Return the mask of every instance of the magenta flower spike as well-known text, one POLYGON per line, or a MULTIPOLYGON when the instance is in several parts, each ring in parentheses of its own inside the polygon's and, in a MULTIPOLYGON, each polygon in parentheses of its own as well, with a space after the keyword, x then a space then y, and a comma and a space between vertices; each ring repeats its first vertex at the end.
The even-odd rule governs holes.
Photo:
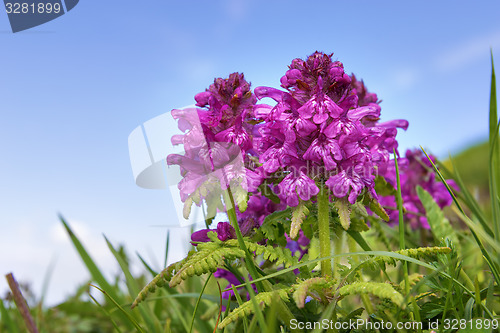
POLYGON ((332 192, 336 198, 346 198, 352 205, 362 193, 368 192, 375 198, 374 181, 378 168, 384 168, 393 149, 397 147, 397 143, 394 139, 398 128, 407 128, 408 122, 401 120, 385 123, 378 123, 381 111, 376 95, 367 91, 363 83, 346 74, 342 62, 332 60, 332 56, 319 52, 315 52, 305 60, 294 59, 280 82, 285 91, 267 87, 258 87, 254 90, 258 99, 268 97, 278 102, 274 107, 258 104, 255 108, 255 115, 265 122, 259 129, 260 136, 257 148, 264 173, 272 174, 278 171, 286 176, 273 188, 282 201, 293 207, 299 205, 300 201, 308 201, 320 191, 320 183, 324 183, 332 192))
POLYGON ((178 184, 182 201, 184 202, 184 215, 186 219, 189 215, 191 204, 201 205, 202 201, 206 201, 207 211, 207 218, 213 218, 217 212, 223 210, 221 199, 221 192, 229 188, 236 194, 238 207, 243 211, 246 204, 244 198, 248 192, 254 191, 262 181, 259 174, 249 167, 251 157, 256 155, 253 150, 254 124, 253 117, 256 98, 250 90, 250 85, 244 78, 243 74, 233 73, 227 79, 217 78, 207 90, 195 96, 197 108, 181 110, 173 110, 172 115, 178 122, 179 129, 185 133, 181 135, 175 135, 172 139, 173 145, 183 145, 184 155, 172 154, 167 157, 167 164, 172 165, 179 165, 183 179, 178 184))

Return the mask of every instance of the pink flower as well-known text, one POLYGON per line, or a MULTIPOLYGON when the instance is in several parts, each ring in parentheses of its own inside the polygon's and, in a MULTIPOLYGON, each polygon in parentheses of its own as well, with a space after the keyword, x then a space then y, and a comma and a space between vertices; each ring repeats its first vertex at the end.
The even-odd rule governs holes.
MULTIPOLYGON (((423 228, 428 229, 429 225, 425 216, 425 210, 419 198, 416 189, 419 185, 430 194, 441 209, 452 203, 452 199, 445 186, 441 181, 437 179, 430 163, 420 149, 407 150, 405 158, 398 158, 403 206, 407 212, 405 217, 408 221, 413 229, 423 228)), ((399 220, 399 214, 394 196, 384 196, 379 200, 382 205, 393 208, 388 210, 391 223, 397 224, 399 220)), ((393 160, 388 166, 383 174, 386 180, 396 189, 397 185, 396 174, 393 160)), ((457 190, 459 189, 453 180, 447 180, 448 185, 457 190)), ((436 160, 434 156, 430 154, 430 158, 434 161, 436 160)))
MULTIPOLYGON (((296 206, 302 198, 297 192, 307 188, 309 193, 314 193, 312 183, 325 182, 337 198, 347 197, 353 204, 359 195, 369 192, 375 195, 374 188, 375 170, 388 161, 390 153, 397 145, 395 138, 397 127, 407 128, 407 122, 401 121, 378 124, 381 110, 375 94, 368 93, 363 83, 346 74, 341 62, 332 60, 332 56, 319 52, 315 52, 305 60, 294 59, 280 82, 285 91, 267 87, 256 87, 256 98, 270 97, 278 103, 273 107, 260 104, 256 106, 258 117, 264 121, 260 129, 261 136, 257 148, 264 171, 270 174, 277 172, 285 175, 278 186, 281 195, 286 198, 287 205, 296 206), (302 168, 305 160, 308 169, 297 173, 297 168, 302 168)), ((303 196, 309 200, 311 195, 303 196)))

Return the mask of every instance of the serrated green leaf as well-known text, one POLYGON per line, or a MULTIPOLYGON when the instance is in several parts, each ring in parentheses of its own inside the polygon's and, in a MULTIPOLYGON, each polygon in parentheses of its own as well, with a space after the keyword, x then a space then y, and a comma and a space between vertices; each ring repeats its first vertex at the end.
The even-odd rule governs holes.
POLYGON ((404 306, 403 301, 403 296, 393 288, 390 284, 386 283, 370 282, 353 282, 353 283, 346 285, 342 287, 338 290, 339 294, 343 296, 352 295, 367 294, 371 294, 376 296, 380 298, 384 298, 389 299, 394 303, 400 307, 404 306))
POLYGON ((301 201, 297 206, 292 208, 292 215, 290 231, 290 238, 295 239, 298 235, 301 225, 309 211, 305 203, 301 201))
POLYGON ((315 277, 313 278, 301 281, 291 287, 295 290, 293 294, 293 298, 295 302, 299 308, 303 308, 305 305, 305 300, 310 291, 318 287, 321 288, 327 288, 332 281, 330 283, 326 278, 322 277, 315 277))
POLYGON ((363 203, 369 207, 375 214, 385 221, 389 221, 389 217, 387 213, 377 200, 367 193, 364 198, 363 203))
POLYGON ((346 230, 348 230, 350 226, 351 222, 350 218, 351 210, 351 206, 349 202, 344 198, 340 198, 335 201, 335 206, 337 209, 341 225, 346 230))
POLYGON ((264 221, 262 225, 258 230, 264 234, 265 238, 282 246, 286 246, 287 241, 285 235, 285 225, 290 225, 291 213, 291 208, 286 209, 281 211, 274 212, 267 216, 264 221))
POLYGON ((369 230, 369 228, 367 224, 364 219, 356 218, 351 218, 351 222, 350 226, 349 231, 357 232, 361 232, 369 230))
MULTIPOLYGON (((252 302, 251 300, 244 303, 240 306, 234 310, 230 312, 218 326, 219 329, 222 329, 231 323, 239 319, 249 315, 255 312, 252 302)), ((274 297, 277 296, 283 300, 288 300, 288 289, 281 289, 268 292, 261 292, 255 296, 255 300, 260 307, 269 306, 272 302, 274 297)))
POLYGON ((387 182, 385 178, 379 175, 375 178, 375 192, 379 195, 384 196, 388 196, 395 195, 396 193, 396 189, 392 185, 387 182))

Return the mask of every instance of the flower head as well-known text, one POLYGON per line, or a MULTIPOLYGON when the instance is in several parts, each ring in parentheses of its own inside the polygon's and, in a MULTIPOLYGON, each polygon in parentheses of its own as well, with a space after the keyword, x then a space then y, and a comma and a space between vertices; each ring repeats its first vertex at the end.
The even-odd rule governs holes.
POLYGON ((236 239, 235 229, 227 222, 219 222, 216 229, 212 230, 213 229, 205 229, 199 230, 195 232, 191 235, 191 240, 196 246, 196 242, 210 242, 210 238, 208 236, 208 232, 216 232, 218 239, 222 241, 226 241, 228 239, 236 239))
MULTIPOLYGON (((446 186, 436 178, 430 162, 418 148, 414 150, 407 150, 405 158, 399 158, 398 160, 403 206, 407 212, 406 217, 408 221, 413 229, 424 228, 428 229, 429 225, 425 216, 425 210, 421 202, 417 193, 417 186, 421 187, 431 195, 441 209, 452 203, 452 198, 448 192, 446 186)), ((398 224, 399 215, 394 196, 384 196, 379 198, 379 202, 383 205, 389 208, 390 223, 398 224)), ((390 164, 383 174, 388 183, 396 189, 397 184, 395 168, 394 164, 390 164)), ((459 189, 453 180, 447 180, 447 184, 457 190, 459 189)), ((437 159, 432 155, 429 156, 434 163, 437 159)))
POLYGON ((256 155, 253 151, 254 122, 253 118, 256 99, 250 89, 250 84, 244 78, 243 74, 233 73, 227 79, 217 78, 209 88, 195 96, 197 108, 172 111, 172 116, 178 120, 179 129, 186 133, 182 135, 175 135, 172 139, 173 145, 183 145, 184 155, 172 154, 167 157, 167 164, 172 165, 179 165, 183 179, 177 184, 180 191, 181 199, 185 204, 184 217, 188 217, 192 202, 200 206, 202 200, 206 199, 210 214, 209 218, 215 216, 216 207, 221 207, 220 202, 221 192, 229 187, 246 192, 255 190, 261 181, 259 174, 249 167, 250 157, 256 155))
POLYGON ((369 93, 363 83, 345 73, 343 63, 332 60, 332 55, 319 52, 315 52, 305 60, 294 59, 285 74, 281 79, 281 85, 286 91, 279 90, 268 87, 256 87, 255 92, 257 98, 270 97, 278 103, 274 106, 256 105, 256 117, 260 117, 264 122, 259 130, 261 136, 257 148, 264 171, 269 174, 281 172, 284 176, 275 188, 290 206, 297 206, 300 200, 308 200, 319 192, 318 183, 324 182, 337 198, 346 197, 353 204, 362 193, 369 192, 375 196, 374 187, 375 172, 379 165, 387 162, 392 149, 398 147, 394 138, 398 127, 407 128, 407 121, 401 121, 384 124, 378 123, 381 111, 376 94, 369 93))

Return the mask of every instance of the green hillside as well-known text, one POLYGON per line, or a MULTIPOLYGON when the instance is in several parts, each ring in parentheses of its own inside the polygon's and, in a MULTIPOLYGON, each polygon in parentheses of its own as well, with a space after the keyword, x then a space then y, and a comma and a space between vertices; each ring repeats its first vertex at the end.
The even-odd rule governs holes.
MULTIPOLYGON (((454 166, 456 167, 463 181, 473 192, 478 190, 482 197, 483 194, 488 195, 488 155, 489 153, 488 142, 485 142, 471 147, 463 151, 452 157, 454 166)), ((451 162, 447 160, 443 163, 449 170, 453 170, 451 162)))

